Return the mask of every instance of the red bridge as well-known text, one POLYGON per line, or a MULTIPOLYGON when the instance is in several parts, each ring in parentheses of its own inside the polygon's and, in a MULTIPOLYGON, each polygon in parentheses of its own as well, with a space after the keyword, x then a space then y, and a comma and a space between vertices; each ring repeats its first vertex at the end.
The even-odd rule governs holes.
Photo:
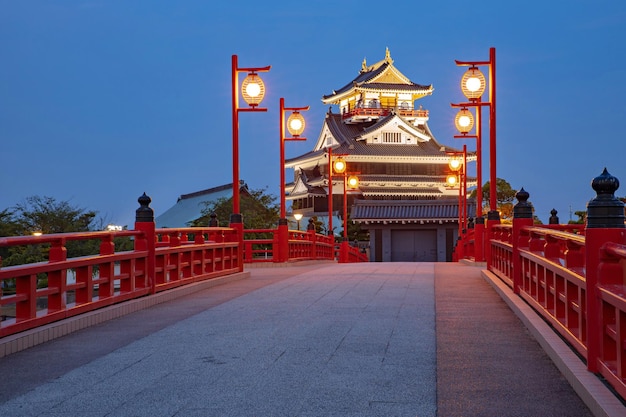
MULTIPOLYGON (((480 336, 497 317, 488 312, 473 323, 471 317, 478 307, 451 316, 437 309, 437 318, 446 316, 449 321, 420 327, 421 313, 426 323, 436 306, 401 320, 403 309, 422 304, 407 301, 411 296, 433 301, 432 287, 439 306, 447 305, 443 290, 436 291, 438 283, 447 282, 458 291, 449 309, 471 301, 487 280, 515 313, 528 328, 586 406, 579 414, 566 413, 561 415, 626 415, 626 240, 624 205, 614 195, 620 183, 606 171, 592 182, 598 196, 589 203, 586 225, 533 225, 529 195, 523 190, 518 193, 512 225, 488 222, 482 237, 470 229, 462 234, 455 250, 455 264, 359 263, 368 259, 356 248, 336 244, 331 238, 311 232, 289 231, 287 237, 277 229, 246 230, 218 227, 155 229, 149 197, 141 196, 134 230, 0 238, 0 247, 49 245, 48 262, 0 268, 2 321, 0 325, 0 367, 3 373, 3 386, 12 386, 0 407, 10 415, 23 406, 20 395, 38 396, 7 381, 4 373, 35 347, 49 345, 54 340, 83 329, 97 333, 91 326, 122 316, 132 316, 203 291, 222 292, 226 282, 256 282, 255 290, 271 282, 284 282, 281 291, 290 291, 303 280, 312 286, 295 291, 293 299, 267 303, 267 313, 255 310, 258 315, 283 313, 297 321, 301 314, 300 303, 316 305, 329 294, 333 294, 313 316, 301 316, 307 332, 314 332, 314 321, 336 312, 329 327, 302 346, 267 356, 276 361, 287 352, 300 352, 303 358, 327 337, 332 339, 346 312, 342 300, 359 299, 357 319, 335 344, 336 353, 324 351, 326 362, 337 359, 347 337, 358 329, 363 334, 355 339, 356 361, 368 346, 373 348, 379 335, 366 331, 369 325, 390 337, 380 352, 384 360, 410 361, 423 354, 417 350, 391 355, 397 336, 412 339, 405 349, 418 349, 419 342, 412 333, 433 330, 426 338, 442 340, 447 336, 459 355, 479 351, 485 356, 504 347, 492 347, 480 336), (99 240, 99 254, 67 259, 66 243, 77 240, 99 240), (131 237, 135 247, 129 251, 117 251, 114 242, 116 237, 131 237), (461 334, 478 338, 475 346, 464 346, 461 334), (446 327, 454 322, 465 328, 446 333, 446 327), (485 264, 476 260, 477 244, 485 257, 485 264), (378 323, 391 311, 395 311, 389 321, 378 323), (384 288, 389 289, 388 298, 379 299, 384 288), (370 308, 372 314, 363 322, 359 322, 370 308), (319 287, 316 276, 325 283, 319 287), (263 265, 283 268, 258 268, 263 265), (424 284, 416 294, 411 291, 424 284)), ((418 407, 416 399, 391 401, 391 397, 371 395, 367 406, 373 415, 393 415, 392 403, 405 410, 418 407), (383 407, 387 414, 376 414, 376 407, 383 407)), ((366 391, 397 378, 411 385, 419 375, 400 378, 402 368, 393 368, 397 374, 382 376, 371 387, 358 378, 368 378, 361 373, 354 373, 352 382, 366 391)), ((509 393, 524 399, 518 414, 506 414, 492 410, 481 415, 554 415, 536 408, 524 392, 509 393)), ((450 406, 438 403, 420 415, 434 415, 450 406)), ((254 328, 240 340, 227 343, 254 343, 254 328)), ((479 366, 488 358, 479 354, 465 367, 479 366)), ((205 364, 227 361, 207 354, 205 364)), ((487 384, 497 375, 482 376, 477 383, 487 384)), ((437 385, 437 397, 452 388, 437 385)), ((254 292, 245 297, 269 297, 268 293, 254 292)), ((314 408, 300 403, 298 410, 311 412, 314 408)), ((530 364, 508 363, 523 371, 530 364)), ((350 364, 365 372, 369 364, 350 364)), ((119 402, 116 413, 130 411, 119 402)), ((81 414, 86 410, 77 408, 63 412, 81 414)), ((445 369, 446 363, 433 359, 439 369, 445 369)), ((294 342, 293 335, 282 334, 286 341, 294 342)), ((557 398, 565 394, 557 390, 550 395, 557 398)), ((245 366, 271 366, 263 362, 245 366)), ((433 351, 424 347, 426 358, 433 351)), ((258 415, 272 415, 268 409, 258 415)), ((267 332, 281 333, 274 327, 267 332)), ((157 412, 150 415, 175 415, 157 412)))

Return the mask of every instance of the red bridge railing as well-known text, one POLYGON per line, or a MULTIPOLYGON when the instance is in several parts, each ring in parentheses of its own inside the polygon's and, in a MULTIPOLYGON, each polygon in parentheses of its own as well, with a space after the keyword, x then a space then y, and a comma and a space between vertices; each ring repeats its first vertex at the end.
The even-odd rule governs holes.
POLYGON ((530 305, 586 360, 588 370, 601 375, 622 398, 626 398, 626 234, 624 204, 613 195, 620 183, 605 170, 602 175, 593 180, 593 187, 599 195, 588 203, 587 225, 555 225, 539 226, 533 225, 532 206, 527 202, 528 194, 523 190, 517 195, 518 203, 515 207, 513 225, 494 225, 488 233, 487 267, 530 305))
POLYGON ((243 233, 244 255, 244 263, 278 262, 312 260, 333 260, 337 259, 341 262, 368 262, 367 255, 358 248, 350 245, 335 243, 333 237, 320 234, 313 231, 303 231, 289 230, 287 241, 287 259, 280 259, 277 255, 281 246, 279 229, 244 229, 243 233))
POLYGON ((43 245, 49 246, 48 260, 44 262, 4 267, 0 267, 0 308, 2 315, 0 326, 0 337, 12 334, 114 304, 195 282, 239 272, 238 260, 241 255, 236 231, 229 228, 199 228, 163 229, 141 230, 139 223, 135 231, 70 233, 35 236, 0 238, 0 247, 31 247, 43 245), (66 242, 99 240, 99 253, 87 256, 67 258, 66 242), (129 237, 134 239, 134 249, 129 251, 116 251, 113 240, 118 237, 129 237))
MULTIPOLYGON (((0 257, 0 338, 110 305, 153 294, 200 281, 242 272, 244 262, 279 262, 315 259, 335 260, 340 249, 332 237, 321 235, 314 232, 288 231, 288 259, 282 260, 274 256, 280 246, 278 229, 244 230, 244 241, 237 228, 213 227, 155 228, 153 211, 149 208, 150 198, 144 194, 139 200, 141 207, 137 211, 135 230, 68 233, 33 236, 0 237, 0 247, 47 248, 48 260, 41 262, 3 267, 0 257), (67 258, 67 243, 77 241, 98 241, 98 252, 87 256, 67 258), (133 239, 133 250, 121 250, 114 245, 117 238, 133 239)), ((350 262, 367 261, 367 257, 356 248, 349 246, 346 255, 350 262)))

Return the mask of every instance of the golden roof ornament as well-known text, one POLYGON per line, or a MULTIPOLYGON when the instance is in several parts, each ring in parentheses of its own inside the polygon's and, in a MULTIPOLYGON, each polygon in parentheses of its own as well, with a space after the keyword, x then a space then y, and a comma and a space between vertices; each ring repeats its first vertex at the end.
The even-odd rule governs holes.
POLYGON ((361 72, 365 72, 367 71, 367 67, 366 58, 364 58, 362 64, 361 72))
POLYGON ((392 63, 393 65, 393 60, 390 55, 390 52, 388 47, 386 47, 385 61, 391 65, 392 63))

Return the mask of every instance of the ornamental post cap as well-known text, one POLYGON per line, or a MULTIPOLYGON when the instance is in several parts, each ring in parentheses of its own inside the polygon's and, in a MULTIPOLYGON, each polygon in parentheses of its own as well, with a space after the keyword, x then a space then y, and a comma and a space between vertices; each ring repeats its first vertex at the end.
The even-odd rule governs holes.
POLYGON ((591 183, 592 187, 596 193, 596 197, 588 202, 587 207, 587 228, 625 228, 624 203, 615 197, 615 192, 619 187, 619 180, 615 177, 611 175, 605 167, 601 175, 594 178, 591 183))
POLYGON ((516 194, 516 198, 518 202, 513 209, 513 219, 532 219, 532 213, 533 209, 532 204, 528 201, 529 197, 529 193, 522 187, 516 194))
POLYGON ((140 206, 136 211, 136 222, 154 222, 154 213, 153 209, 148 206, 152 201, 150 197, 144 192, 138 199, 140 206))

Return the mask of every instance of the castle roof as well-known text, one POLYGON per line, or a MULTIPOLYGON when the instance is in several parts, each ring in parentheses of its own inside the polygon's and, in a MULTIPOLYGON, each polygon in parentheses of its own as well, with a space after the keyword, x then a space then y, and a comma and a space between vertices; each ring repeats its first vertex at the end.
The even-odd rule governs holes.
POLYGON ((371 92, 381 92, 410 93, 416 98, 423 96, 432 94, 433 90, 432 85, 424 85, 418 84, 410 80, 394 67, 388 48, 385 57, 386 58, 369 67, 364 60, 360 72, 351 82, 327 95, 322 96, 322 102, 325 104, 338 104, 340 100, 360 93, 371 92))

